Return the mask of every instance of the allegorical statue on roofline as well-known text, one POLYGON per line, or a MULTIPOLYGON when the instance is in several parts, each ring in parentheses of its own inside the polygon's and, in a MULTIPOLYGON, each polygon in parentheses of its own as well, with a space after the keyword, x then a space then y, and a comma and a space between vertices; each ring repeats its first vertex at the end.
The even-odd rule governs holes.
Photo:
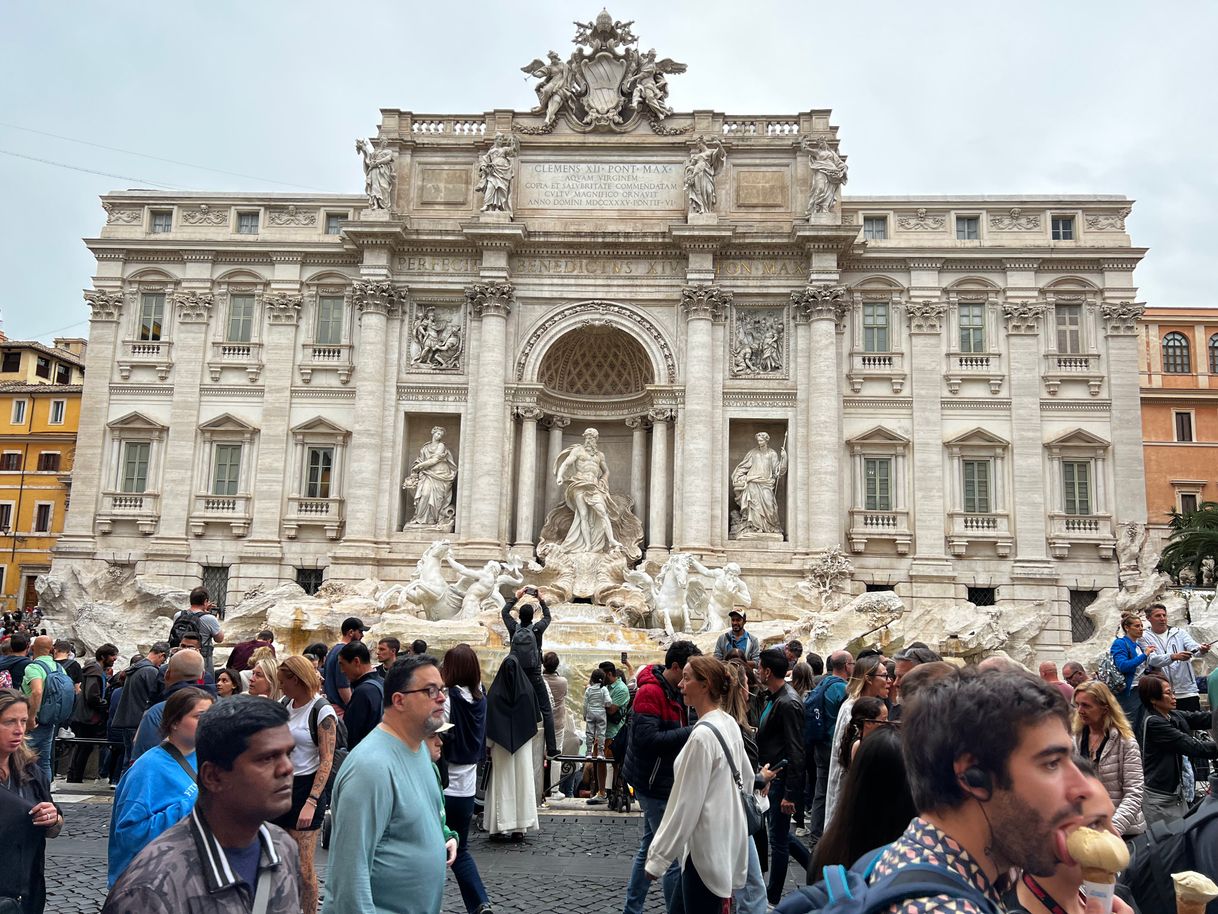
POLYGON ((478 168, 479 182, 475 189, 483 194, 482 212, 503 212, 511 214, 511 192, 515 174, 515 165, 519 150, 519 140, 514 136, 498 133, 491 147, 480 159, 478 168))
POLYGON ((634 21, 619 22, 603 9, 594 21, 574 23, 577 29, 573 42, 578 47, 565 62, 554 50, 548 52, 548 60, 536 59, 521 68, 523 72, 543 81, 536 87, 539 105, 532 111, 544 115, 544 128, 551 129, 558 115, 566 109, 582 127, 622 129, 637 116, 647 118, 655 126, 673 113, 667 102, 668 91, 667 76, 686 71, 686 65, 667 58, 658 59, 653 48, 641 54, 637 47, 638 39, 631 30, 634 21))
POLYGON ((356 139, 356 150, 362 157, 365 176, 365 192, 368 198, 368 208, 374 210, 390 210, 392 202, 392 191, 395 179, 395 153, 382 142, 374 148, 370 140, 366 139, 362 140, 356 139))

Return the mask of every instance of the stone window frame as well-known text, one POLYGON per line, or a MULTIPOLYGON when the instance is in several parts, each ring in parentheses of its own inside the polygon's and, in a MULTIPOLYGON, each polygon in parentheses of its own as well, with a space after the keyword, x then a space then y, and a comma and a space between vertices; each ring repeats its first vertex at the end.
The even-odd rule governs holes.
POLYGON ((992 396, 1000 393, 1006 377, 1003 323, 1001 307, 1001 290, 986 280, 965 278, 944 291, 943 296, 948 305, 946 316, 948 334, 947 367, 945 378, 950 393, 957 394, 962 381, 967 378, 981 379, 988 382, 992 396), (961 304, 983 306, 983 351, 965 352, 961 348, 959 308, 961 304))
POLYGON ((163 446, 168 434, 168 428, 142 413, 132 412, 107 423, 107 436, 106 451, 103 465, 106 469, 106 478, 111 484, 105 487, 106 491, 123 494, 159 494, 163 459, 163 446), (145 476, 145 486, 142 492, 125 492, 122 488, 125 459, 125 450, 128 443, 149 443, 148 465, 145 476))
POLYGON ((215 331, 217 342, 242 344, 247 343, 255 344, 263 342, 263 327, 264 321, 263 298, 267 289, 267 281, 259 277, 235 276, 215 281, 213 285, 215 300, 214 314, 216 321, 215 331), (254 299, 253 313, 251 317, 250 338, 246 340, 229 340, 230 311, 233 296, 252 295, 254 299))
MULTIPOLYGON (((16 515, 16 502, 11 500, 0 500, 0 513, 3 513, 1 509, 7 508, 7 520, 0 520, 0 534, 8 534, 13 532, 12 528, 16 515)), ((0 563, 0 571, 4 570, 5 566, 0 563)), ((1 582, 3 577, 0 577, 1 582)))
POLYGON ((290 429, 294 442, 293 465, 291 473, 292 485, 289 496, 300 498, 321 498, 306 495, 307 477, 307 454, 310 447, 331 447, 335 450, 331 470, 330 499, 345 498, 347 453, 352 433, 325 416, 318 415, 290 429))
POLYGON ((33 507, 30 532, 33 535, 48 535, 52 533, 55 519, 55 502, 48 500, 35 500, 33 507), (40 529, 39 524, 39 513, 41 509, 46 509, 45 527, 40 529))
POLYGON ((1218 332, 1214 332, 1209 338, 1207 346, 1208 362, 1208 367, 1210 375, 1218 375, 1218 332))
POLYGON ((19 397, 12 400, 12 404, 10 418, 10 425, 17 426, 23 425, 27 422, 27 418, 30 414, 30 398, 19 397))
POLYGON ((49 401, 48 412, 48 425, 60 426, 66 423, 66 411, 67 400, 63 398, 54 398, 49 401), (55 413, 57 404, 59 408, 59 417, 56 422, 55 413))
POLYGON ((57 449, 55 450, 41 450, 39 452, 34 472, 42 473, 55 474, 59 473, 63 464, 63 452, 57 449), (54 469, 42 469, 43 458, 52 455, 58 458, 54 469))
POLYGON ((883 425, 877 425, 845 441, 850 453, 850 471, 849 512, 851 519, 851 549, 855 552, 865 552, 865 545, 859 545, 858 540, 872 539, 896 541, 898 554, 906 554, 912 541, 912 535, 909 528, 911 459, 912 443, 909 438, 883 425), (890 484, 892 503, 891 508, 870 510, 866 508, 865 460, 878 458, 891 460, 891 479, 890 484), (856 515, 877 514, 896 514, 901 519, 895 528, 868 531, 865 536, 860 535, 855 522, 856 515))
POLYGON ((134 278, 125 285, 124 294, 130 315, 124 318, 127 322, 128 330, 125 339, 130 342, 143 342, 140 338, 141 321, 143 308, 143 296, 147 294, 158 294, 164 296, 164 306, 161 317, 161 329, 159 339, 151 342, 172 342, 175 328, 173 298, 179 284, 176 279, 154 270, 154 274, 143 278, 134 278))
POLYGON ((1204 490, 1208 484, 1208 480, 1180 479, 1169 479, 1170 484, 1173 490, 1173 503, 1177 512, 1184 514, 1183 497, 1188 496, 1192 497, 1198 506, 1204 500, 1204 490))
POLYGON ((244 420, 230 413, 224 413, 199 425, 196 430, 196 448, 195 463, 198 468, 194 494, 200 496, 215 496, 213 485, 217 445, 242 445, 236 494, 231 496, 224 493, 216 497, 252 497, 254 470, 257 464, 257 443, 260 430, 244 420))
POLYGON ((1048 221, 1050 233, 1050 241, 1057 243, 1067 242, 1073 244, 1080 240, 1079 234, 1080 220, 1077 212, 1050 212, 1048 221), (1070 238, 1059 238, 1055 237, 1057 230, 1055 222, 1059 220, 1068 220, 1070 238))
POLYGON ((952 482, 948 500, 948 513, 965 513, 963 464, 965 460, 988 460, 991 465, 990 488, 991 502, 990 511, 981 513, 996 515, 1009 515, 1011 498, 1008 487, 1008 467, 1010 463, 1010 442, 984 428, 976 427, 945 442, 947 449, 952 482))
POLYGON ((862 211, 858 215, 860 230, 864 241, 884 241, 891 240, 892 234, 890 225, 891 219, 889 212, 868 212, 862 211), (883 226, 883 233, 881 237, 875 238, 867 236, 868 227, 867 224, 869 220, 882 220, 883 226))
POLYGON ((1176 443, 1196 443, 1196 408, 1172 408, 1171 410, 1172 416, 1172 440, 1176 443), (1178 416, 1188 416, 1188 438, 1180 438, 1180 426, 1178 420, 1178 416))
POLYGON ((341 236, 342 228, 342 224, 351 221, 352 215, 350 210, 339 210, 323 209, 322 229, 325 236, 330 237, 336 237, 341 236), (339 227, 339 231, 333 232, 328 231, 331 218, 337 218, 341 220, 339 227))
POLYGON ((265 216, 264 207, 239 205, 232 208, 231 223, 231 234, 240 237, 259 237, 262 233, 265 222, 265 216), (256 216, 255 231, 251 232, 241 231, 241 217, 250 215, 256 216))
POLYGON ((906 310, 903 306, 909 299, 907 290, 886 276, 871 276, 851 287, 851 305, 845 329, 849 346, 847 379, 852 393, 860 393, 866 379, 888 380, 894 394, 901 394, 908 376, 906 368, 908 325, 906 310), (867 351, 864 347, 863 315, 866 305, 884 303, 888 309, 888 349, 881 351, 867 351))
POLYGON ((330 276, 308 281, 302 285, 302 294, 304 305, 302 320, 305 328, 304 339, 306 345, 351 345, 353 341, 352 337, 355 320, 353 282, 347 277, 340 283, 337 276, 330 276), (324 297, 341 297, 343 301, 343 324, 339 342, 334 344, 318 342, 317 335, 320 301, 324 297))
POLYGON ((954 241, 980 244, 986 241, 985 220, 980 210, 970 210, 966 211, 952 211, 952 237, 954 241), (975 238, 960 238, 961 220, 972 220, 976 222, 977 234, 975 238))
POLYGON ((176 219, 176 207, 171 205, 163 206, 147 207, 147 233, 154 235, 168 234, 172 232, 176 219), (162 230, 158 230, 156 226, 157 217, 168 215, 169 221, 168 227, 162 230))
POLYGON ((1045 352, 1063 355, 1095 356, 1099 354, 1098 347, 1099 331, 1095 319, 1099 299, 1097 293, 1090 288, 1082 289, 1068 289, 1046 290, 1044 296, 1048 306, 1046 316, 1045 325, 1048 338, 1045 342, 1045 352), (1078 307, 1080 319, 1079 326, 1080 339, 1078 352, 1064 352, 1058 349, 1057 310, 1061 306, 1078 307))
POLYGON ((1045 445, 1050 467, 1049 479, 1051 511, 1056 514, 1066 514, 1063 467, 1064 462, 1087 462, 1090 466, 1090 511, 1085 516, 1099 516, 1110 514, 1110 484, 1107 475, 1111 443, 1084 429, 1075 429, 1062 435, 1045 445))

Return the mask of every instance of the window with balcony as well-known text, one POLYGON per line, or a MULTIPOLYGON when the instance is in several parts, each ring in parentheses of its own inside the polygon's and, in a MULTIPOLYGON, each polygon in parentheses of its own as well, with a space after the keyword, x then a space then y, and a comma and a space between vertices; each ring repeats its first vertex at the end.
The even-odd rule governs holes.
POLYGON ((259 213, 255 211, 253 212, 239 212, 237 215, 237 234, 255 235, 259 233, 259 213))
POLYGON ((226 338, 227 342, 251 342, 255 307, 255 296, 251 294, 232 294, 230 298, 226 338))
POLYGON ((232 496, 238 494, 240 477, 242 452, 242 444, 218 444, 214 446, 211 495, 232 496))
POLYGON ((120 482, 119 488, 121 492, 134 494, 147 492, 149 462, 152 442, 132 441, 123 443, 120 482))
POLYGON ((325 234, 330 235, 340 235, 342 231, 343 226, 347 220, 347 213, 327 213, 325 217, 325 234))
POLYGON ((169 233, 172 229, 172 210, 154 210, 151 214, 151 234, 169 233))
POLYGON ((979 514, 987 514, 992 512, 992 464, 991 460, 963 459, 962 464, 962 480, 963 508, 966 513, 979 514))
POLYGON ((141 295, 138 319, 138 341, 158 341, 162 339, 165 300, 166 296, 162 293, 145 293, 141 295))
POLYGON ((43 452, 39 454, 37 466, 38 472, 59 472, 61 464, 61 454, 58 452, 43 452))
POLYGON ((960 340, 960 352, 969 354, 986 352, 985 329, 986 307, 985 303, 960 303, 958 307, 958 317, 960 340))
POLYGON ((864 458, 865 511, 892 511, 892 462, 890 458, 864 458))
POLYGON ((954 556, 993 554, 1001 558, 1009 555, 1013 546, 1013 540, 1006 487, 1006 469, 1010 446, 1008 442, 985 428, 977 427, 945 442, 951 483, 946 499, 948 512, 948 546, 954 556))
POLYGON ((1053 241, 1070 241, 1075 240, 1074 221, 1074 216, 1051 216, 1051 236, 1053 241))
POLYGON ((865 240, 886 240, 888 236, 888 220, 886 216, 865 216, 863 222, 863 232, 865 240))
POLYGON ((1177 442, 1191 442, 1194 440, 1193 429, 1193 415, 1192 411, 1173 411, 1174 439, 1177 442))
POLYGON ((46 502, 40 502, 36 504, 32 532, 37 533, 45 533, 50 532, 53 513, 53 504, 46 502))
POLYGON ((1061 464, 1063 495, 1063 512, 1068 515, 1089 515, 1093 514, 1092 487, 1092 462, 1088 460, 1063 460, 1061 464))
POLYGON ((11 425, 21 425, 25 423, 27 414, 28 402, 26 399, 16 399, 12 401, 11 425))
POLYGON ((980 236, 980 216, 957 216, 955 221, 956 229, 956 239, 972 241, 979 240, 980 236))
POLYGON ((1055 317, 1057 337, 1057 352, 1064 354, 1082 354, 1082 306, 1075 304, 1058 304, 1055 308, 1055 317))
POLYGON ((5 350, 3 353, 2 362, 0 362, 0 372, 7 373, 15 373, 21 371, 21 354, 20 350, 5 350))
POLYGON ((890 305, 885 302, 864 302, 863 307, 863 348, 865 352, 890 352, 890 305))
POLYGON ((66 404, 66 400, 50 400, 48 424, 53 425, 61 425, 65 423, 66 404))
POLYGON ((334 462, 334 447, 308 447, 304 495, 308 498, 327 499, 331 497, 331 487, 334 462))
POLYGON ((343 296, 319 296, 315 341, 318 345, 337 345, 342 343, 343 315, 345 302, 343 296))
POLYGON ((51 375, 51 362, 49 358, 42 355, 37 355, 36 362, 35 373, 37 377, 49 380, 51 375))
POLYGON ((1184 334, 1172 331, 1166 334, 1162 341, 1162 368, 1164 373, 1181 374, 1188 374, 1191 370, 1191 363, 1189 341, 1184 334))

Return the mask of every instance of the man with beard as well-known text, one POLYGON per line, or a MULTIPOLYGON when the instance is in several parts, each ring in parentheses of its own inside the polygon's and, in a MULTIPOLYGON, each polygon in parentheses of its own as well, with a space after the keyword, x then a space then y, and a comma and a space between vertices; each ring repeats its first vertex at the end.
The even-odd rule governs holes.
POLYGON ((442 827, 443 799, 425 740, 442 726, 446 691, 436 658, 426 655, 405 657, 390 668, 384 683, 385 704, 382 722, 351 751, 334 782, 330 858, 343 864, 329 868, 323 914, 375 911, 379 914, 439 914, 447 865, 456 858, 457 840, 446 841, 442 827))
POLYGON ((891 905, 886 914, 925 914, 950 911, 959 914, 982 914, 981 897, 1001 911, 1002 878, 1014 867, 1034 877, 1052 876, 1060 862, 1069 861, 1063 829, 1082 813, 1082 803, 1089 790, 1085 777, 1074 764, 1068 726, 1070 711, 1062 695, 1052 686, 1027 673, 967 670, 940 679, 921 693, 903 717, 903 752, 912 795, 919 813, 899 839, 882 852, 868 880, 874 885, 890 878, 911 864, 928 864, 944 871, 942 891, 891 905))

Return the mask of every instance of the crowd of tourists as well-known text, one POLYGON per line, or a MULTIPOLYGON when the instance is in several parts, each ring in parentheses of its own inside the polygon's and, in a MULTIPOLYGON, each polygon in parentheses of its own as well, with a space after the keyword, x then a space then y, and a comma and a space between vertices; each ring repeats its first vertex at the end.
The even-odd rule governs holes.
MULTIPOLYGON (((542 649, 551 611, 535 588, 522 588, 503 607, 509 649, 484 685, 482 657, 469 644, 455 644, 437 658, 424 642, 364 641, 368 627, 356 616, 342 621, 339 642, 280 657, 270 629, 232 647, 224 667, 212 670, 213 649, 225 634, 205 591, 198 587, 163 641, 117 670, 118 647, 105 643, 81 666, 70 643, 12 633, 0 664, 0 829, 11 852, 0 855, 0 911, 42 912, 45 907, 44 848, 65 822, 51 792, 56 733, 70 728, 67 781, 80 781, 98 747, 100 776, 116 785, 109 832, 107 914, 158 912, 439 912, 448 868, 468 914, 489 914, 495 902, 470 849, 470 832, 480 825, 494 842, 539 841, 542 810, 557 797, 580 797, 590 805, 630 798, 641 808, 641 837, 621 903, 625 914, 643 912, 651 882, 659 881, 666 912, 763 914, 837 910, 844 892, 881 912, 1085 914, 1081 870, 1066 848, 1066 833, 1083 826, 1111 831, 1134 849, 1128 873, 1139 870, 1161 822, 1189 835, 1198 869, 1218 876, 1218 793, 1196 806, 1210 784, 1218 788, 1218 745, 1210 737, 1218 673, 1198 681, 1190 661, 1209 649, 1168 624, 1164 606, 1124 619, 1109 656, 1090 672, 1077 662, 1040 664, 1039 676, 1000 656, 963 668, 918 641, 887 657, 879 648, 817 656, 797 641, 764 647, 738 610, 708 656, 688 639, 670 642, 661 662, 633 668, 624 654, 570 683, 558 653, 542 649), (315 857, 323 832, 331 854, 322 903, 315 857), (788 892, 791 860, 804 887, 788 892)), ((1119 888, 1113 911, 1136 911, 1138 882, 1119 888)))

